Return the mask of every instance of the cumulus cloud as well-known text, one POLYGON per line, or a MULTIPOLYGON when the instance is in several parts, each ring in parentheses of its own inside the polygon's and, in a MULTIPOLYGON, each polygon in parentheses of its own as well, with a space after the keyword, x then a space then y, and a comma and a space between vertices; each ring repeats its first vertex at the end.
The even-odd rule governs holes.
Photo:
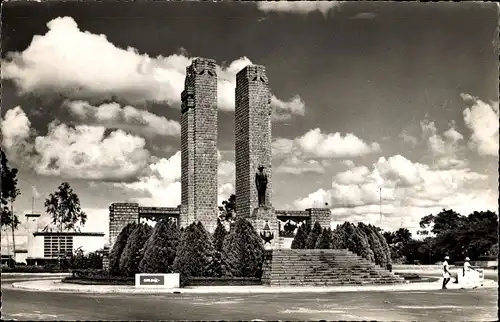
POLYGON ((422 131, 422 136, 427 146, 428 151, 433 159, 432 163, 434 167, 441 169, 447 169, 467 166, 467 161, 459 156, 463 150, 460 144, 463 139, 463 135, 456 130, 453 122, 451 123, 450 128, 441 134, 439 134, 434 122, 426 120, 420 123, 422 131))
POLYGON ((499 102, 492 102, 489 104, 472 95, 462 93, 461 95, 462 99, 472 105, 463 111, 463 115, 465 123, 468 128, 472 133, 469 142, 469 147, 476 149, 480 155, 491 156, 498 156, 499 144, 499 102))
POLYGON ((278 12, 298 14, 307 14, 316 11, 318 11, 325 15, 331 10, 337 8, 341 5, 342 1, 263 1, 257 3, 258 9, 264 12, 278 12))
POLYGON ((292 156, 284 160, 284 162, 279 165, 276 170, 276 173, 286 173, 291 174, 298 175, 306 173, 316 173, 320 174, 325 172, 324 165, 316 160, 304 160, 296 156, 292 156))
MULTIPOLYGON (((33 37, 31 44, 22 52, 10 52, 7 59, 2 61, 2 76, 13 81, 22 93, 56 94, 75 100, 84 100, 92 102, 115 99, 135 105, 150 102, 166 103, 172 106, 180 107, 180 96, 184 87, 185 69, 194 59, 180 54, 174 54, 167 57, 160 56, 154 57, 139 53, 134 47, 120 48, 109 42, 105 35, 97 35, 80 29, 72 17, 60 17, 50 21, 47 25, 49 30, 46 34, 33 37)), ((221 110, 234 111, 234 97, 237 71, 253 63, 245 56, 232 62, 225 67, 217 66, 218 82, 218 105, 221 110)), ((283 101, 273 96, 272 103, 278 121, 291 114, 304 115, 304 102, 297 96, 288 101, 283 101)))
POLYGON ((9 155, 14 155, 16 161, 28 163, 34 169, 37 174, 44 175, 59 176, 69 179, 112 180, 121 180, 135 177, 146 167, 149 159, 149 153, 145 148, 145 140, 119 130, 106 134, 106 129, 101 126, 95 126, 79 125, 72 127, 54 121, 48 125, 48 133, 44 136, 31 136, 29 119, 21 108, 17 108, 7 111, 5 118, 1 123, 2 127, 3 143, 9 155))
POLYGON ((147 165, 149 158, 149 153, 145 148, 145 139, 131 135, 120 130, 114 131, 106 136, 104 127, 96 126, 78 125, 73 128, 66 125, 54 122, 49 125, 48 134, 44 136, 39 136, 35 138, 34 146, 37 156, 34 166, 36 173, 43 175, 55 175, 67 178, 78 178, 94 180, 120 180, 137 176, 147 165))
POLYGON ((365 142, 353 134, 349 133, 343 136, 340 132, 334 133, 322 133, 320 129, 316 128, 309 131, 303 135, 293 140, 281 138, 276 139, 273 143, 273 152, 277 157, 292 153, 299 154, 303 154, 323 158, 343 158, 360 156, 380 151, 380 145, 374 142, 369 144, 365 142))
POLYGON ((380 186, 382 190, 382 211, 394 228, 399 225, 401 216, 414 216, 404 222, 416 225, 422 216, 429 214, 429 209, 438 211, 444 207, 455 207, 459 209, 472 209, 467 204, 473 202, 480 209, 496 209, 495 192, 480 187, 488 177, 465 168, 444 170, 431 168, 427 165, 413 162, 400 155, 396 155, 387 159, 382 157, 370 168, 362 166, 355 167, 334 176, 331 188, 327 190, 321 189, 295 201, 294 206, 298 209, 303 209, 315 205, 329 203, 336 220, 361 220, 375 223, 379 217, 380 205, 380 186))
POLYGON ((87 102, 83 101, 72 101, 65 104, 73 115, 77 116, 79 120, 88 124, 95 124, 104 126, 108 128, 118 128, 145 136, 151 138, 157 136, 180 136, 181 128, 179 122, 167 119, 162 116, 158 116, 147 111, 138 109, 132 106, 126 106, 122 107, 117 103, 108 103, 97 106, 93 106, 87 102))
MULTIPOLYGON (((124 189, 132 194, 143 195, 143 197, 137 197, 136 201, 144 205, 149 205, 171 207, 175 207, 181 203, 181 152, 179 150, 169 158, 159 158, 154 162, 149 165, 148 170, 140 179, 135 182, 127 183, 116 183, 115 186, 124 189)), ((218 168, 218 200, 219 204, 224 200, 228 199, 230 194, 234 193, 234 163, 220 158, 218 168)))
POLYGON ((26 115, 20 106, 15 106, 17 107, 7 110, 4 117, 0 122, 0 127, 2 136, 2 140, 1 142, 6 152, 10 158, 16 160, 17 162, 21 162, 26 158, 30 156, 26 153, 32 148, 28 141, 33 132, 31 130, 31 123, 26 115))

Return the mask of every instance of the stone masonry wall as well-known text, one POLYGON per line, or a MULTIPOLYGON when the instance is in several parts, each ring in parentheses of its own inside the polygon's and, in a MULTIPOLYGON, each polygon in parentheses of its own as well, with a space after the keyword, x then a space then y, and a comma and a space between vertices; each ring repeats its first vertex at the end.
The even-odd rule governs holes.
POLYGON ((253 211, 258 205, 258 196, 255 184, 255 175, 260 165, 265 167, 264 171, 268 177, 268 183, 266 193, 266 205, 271 207, 272 189, 272 166, 271 143, 271 123, 270 90, 264 66, 251 65, 246 67, 237 74, 235 100, 236 98, 235 119, 235 143, 236 165, 236 208, 238 214, 247 218, 251 216, 253 211))
POLYGON ((136 203, 112 203, 109 208, 109 246, 111 250, 117 237, 123 228, 128 224, 134 222, 139 222, 139 205, 136 203))
POLYGON ((217 200, 218 189, 217 182, 217 168, 218 164, 217 145, 217 121, 218 117, 217 100, 217 85, 216 64, 214 60, 202 58, 196 58, 186 70, 185 89, 182 94, 181 139, 181 154, 182 162, 181 171, 182 199, 180 222, 182 226, 186 226, 195 221, 200 221, 209 232, 214 231, 218 213, 217 200))
POLYGON ((310 213, 310 221, 312 226, 316 223, 314 222, 319 222, 321 226, 321 227, 325 228, 330 227, 331 223, 331 216, 332 218, 331 210, 328 208, 310 208, 305 210, 310 213))

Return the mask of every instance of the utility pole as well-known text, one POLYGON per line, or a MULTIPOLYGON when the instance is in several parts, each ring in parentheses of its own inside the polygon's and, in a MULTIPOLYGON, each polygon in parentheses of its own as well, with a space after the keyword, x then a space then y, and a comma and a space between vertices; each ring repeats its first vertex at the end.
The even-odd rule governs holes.
POLYGON ((379 209, 380 213, 380 225, 382 225, 382 186, 381 188, 380 186, 379 191, 380 206, 379 208, 380 210, 379 209))

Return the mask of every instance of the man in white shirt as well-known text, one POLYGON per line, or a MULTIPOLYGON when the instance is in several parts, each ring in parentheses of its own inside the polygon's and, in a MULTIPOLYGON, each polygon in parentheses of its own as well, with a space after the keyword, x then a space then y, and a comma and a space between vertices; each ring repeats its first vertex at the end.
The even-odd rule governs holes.
POLYGON ((449 269, 449 263, 448 265, 449 256, 445 256, 444 261, 442 265, 443 269, 443 280, 442 289, 447 289, 446 285, 447 285, 451 278, 450 279, 451 275, 449 269))
MULTIPOLYGON (((473 285, 474 276, 472 276, 472 272, 477 270, 471 267, 471 266, 469 257, 466 257, 465 260, 463 268, 463 273, 462 275, 463 279, 463 283, 462 283, 464 287, 462 288, 467 288, 471 286, 472 283, 473 285)), ((472 285, 472 288, 476 288, 476 286, 472 285)))

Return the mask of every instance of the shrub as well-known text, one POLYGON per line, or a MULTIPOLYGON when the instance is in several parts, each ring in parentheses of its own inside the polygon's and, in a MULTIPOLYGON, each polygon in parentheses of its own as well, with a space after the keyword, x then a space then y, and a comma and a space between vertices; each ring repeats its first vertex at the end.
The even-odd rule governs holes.
POLYGON ((130 223, 125 226, 118 235, 116 240, 113 246, 109 256, 109 271, 110 275, 115 276, 121 276, 120 267, 120 259, 124 248, 125 248, 128 239, 130 235, 135 229, 137 227, 137 223, 133 222, 135 223, 130 223))
POLYGON ((138 271, 139 264, 143 257, 144 253, 145 244, 151 234, 152 229, 149 225, 145 224, 139 224, 130 235, 128 239, 125 247, 120 258, 120 271, 123 276, 134 276, 138 271))
POLYGON ((316 249, 332 249, 332 231, 329 226, 328 228, 323 229, 321 234, 317 240, 317 242, 315 246, 316 249))
POLYGON ((260 278, 262 274, 262 267, 264 260, 264 254, 265 250, 262 240, 253 227, 250 222, 243 218, 237 218, 229 233, 224 240, 222 257, 224 265, 224 273, 226 276, 243 277, 256 277, 260 278))
POLYGON ((306 223, 305 223, 300 226, 299 227, 295 236, 292 242, 291 247, 293 249, 304 249, 305 247, 308 236, 308 234, 310 230, 310 226, 306 223))
POLYGON ((378 237, 372 228, 362 223, 358 223, 358 229, 362 230, 366 234, 369 244, 374 256, 375 263, 385 268, 387 264, 387 258, 383 246, 382 246, 378 237))
POLYGON ((213 246, 211 239, 205 229, 201 224, 192 223, 192 224, 185 228, 180 240, 173 265, 173 271, 180 273, 181 281, 181 285, 185 284, 187 278, 192 277, 208 277, 220 275, 220 263, 217 262, 215 255, 216 252, 213 246))
POLYGON ((368 225, 377 236, 380 242, 385 254, 385 258, 387 259, 387 264, 391 264, 392 263, 391 252, 390 248, 385 237, 382 235, 377 227, 372 225, 368 225))
POLYGON ((222 252, 224 240, 227 234, 228 234, 224 226, 218 218, 217 220, 217 225, 213 235, 213 243, 214 247, 218 252, 222 252))
POLYGON ((353 226, 357 233, 357 235, 360 238, 356 241, 360 244, 358 244, 358 248, 360 252, 360 255, 365 258, 372 262, 375 262, 374 254, 370 246, 368 238, 365 232, 361 229, 360 229, 353 225, 353 226))
POLYGON ((332 238, 331 245, 332 249, 346 249, 347 247, 345 242, 344 233, 344 232, 338 225, 337 228, 332 231, 332 238))
POLYGON ((320 235, 322 231, 322 228, 318 222, 316 222, 313 227, 308 236, 305 245, 305 249, 314 249, 316 245, 317 240, 320 235))
POLYGON ((343 240, 347 249, 360 256, 369 260, 373 261, 373 253, 371 250, 367 240, 366 235, 349 222, 346 222, 336 229, 343 235, 343 240))
POLYGON ((176 223, 170 220, 159 220, 156 224, 150 237, 145 244, 144 254, 138 268, 141 273, 168 273, 172 272, 172 266, 176 255, 176 251, 179 241, 179 231, 176 223))

